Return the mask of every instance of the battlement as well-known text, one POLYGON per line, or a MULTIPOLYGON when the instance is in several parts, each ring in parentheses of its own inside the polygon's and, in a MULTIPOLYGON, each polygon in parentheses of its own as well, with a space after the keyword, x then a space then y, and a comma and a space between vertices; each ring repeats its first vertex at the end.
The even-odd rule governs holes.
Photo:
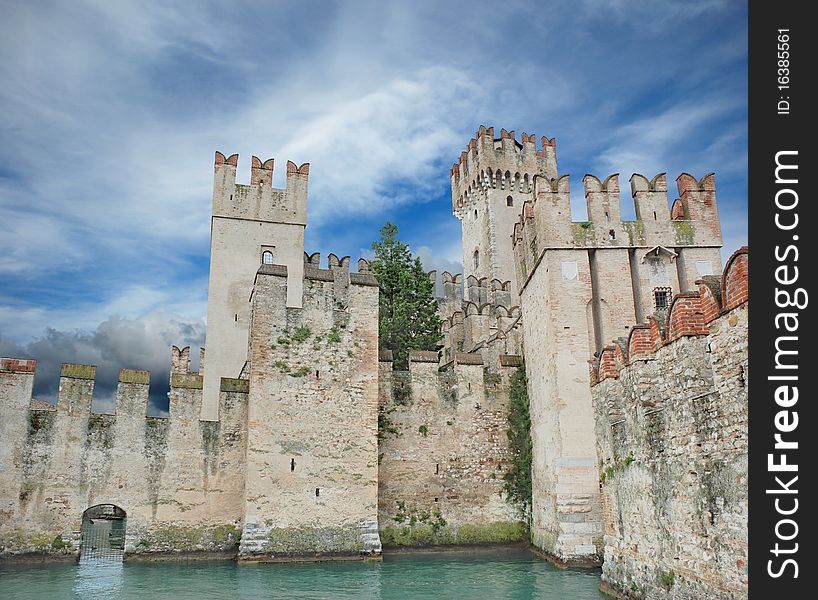
MULTIPOLYGON (((12 404, 18 408, 25 407, 32 411, 44 411, 65 414, 73 418, 110 413, 95 413, 91 408, 96 380, 96 365, 65 363, 61 365, 58 397, 56 405, 32 397, 33 382, 37 372, 36 361, 2 357, 0 361, 0 373, 5 385, 0 391, 0 411, 12 404)), ((170 396, 169 419, 181 415, 198 417, 201 404, 202 374, 189 371, 189 346, 181 349, 173 345, 170 379, 170 396), (192 395, 184 390, 197 390, 192 395)), ((117 390, 115 394, 115 409, 111 416, 147 418, 147 412, 151 374, 148 370, 123 369, 119 371, 117 390)), ((244 379, 221 378, 220 392, 248 393, 248 381, 244 379)))
POLYGON ((603 348, 598 360, 591 361, 591 384, 595 385, 608 378, 617 379, 622 369, 640 361, 653 360, 660 349, 684 337, 707 336, 710 332, 710 326, 716 320, 743 306, 748 300, 748 247, 744 246, 736 251, 727 262, 721 277, 706 277, 696 282, 699 289, 694 292, 679 293, 674 296, 662 322, 655 316, 647 322, 632 326, 628 338, 620 338, 603 348))
POLYGON ((668 207, 666 178, 663 172, 649 180, 641 174, 632 174, 630 182, 637 220, 627 221, 621 219, 619 175, 615 173, 601 180, 594 175, 586 174, 583 179, 589 221, 577 222, 571 220, 569 176, 565 175, 558 178, 536 177, 534 184, 534 199, 525 202, 513 230, 512 240, 518 279, 522 287, 545 249, 649 248, 659 246, 671 248, 719 248, 722 240, 715 198, 714 176, 710 174, 697 181, 688 174, 681 174, 677 180, 680 196, 674 203, 672 209, 668 207))
POLYGON ((310 163, 304 163, 300 167, 288 160, 286 167, 286 187, 281 189, 271 187, 275 160, 271 158, 263 161, 254 155, 251 160, 250 184, 241 184, 236 182, 238 154, 227 157, 218 150, 215 154, 214 171, 213 216, 246 219, 271 222, 306 224, 307 190, 310 163))
POLYGON ((489 189, 505 190, 510 193, 518 192, 531 193, 534 177, 540 175, 556 177, 557 173, 556 154, 556 139, 543 136, 541 140, 541 148, 537 150, 535 134, 522 133, 521 141, 517 142, 515 132, 502 129, 498 138, 494 138, 494 128, 481 126, 451 169, 452 201, 453 212, 462 219, 464 211, 468 210, 479 195, 489 189))

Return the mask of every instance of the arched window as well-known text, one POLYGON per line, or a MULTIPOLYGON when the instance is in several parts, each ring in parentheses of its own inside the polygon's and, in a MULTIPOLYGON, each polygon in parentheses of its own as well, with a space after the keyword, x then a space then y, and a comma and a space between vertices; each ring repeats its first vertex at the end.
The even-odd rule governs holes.
POLYGON ((267 250, 262 253, 262 264, 268 265, 273 264, 273 254, 271 251, 267 250))
POLYGON ((508 207, 512 207, 514 204, 513 197, 509 195, 506 199, 506 203, 508 207))
POLYGON ((479 266, 480 261, 479 250, 475 250, 473 256, 473 265, 476 270, 479 266))
POLYGON ((475 208, 474 213, 474 219, 476 220, 478 217, 478 212, 475 208))

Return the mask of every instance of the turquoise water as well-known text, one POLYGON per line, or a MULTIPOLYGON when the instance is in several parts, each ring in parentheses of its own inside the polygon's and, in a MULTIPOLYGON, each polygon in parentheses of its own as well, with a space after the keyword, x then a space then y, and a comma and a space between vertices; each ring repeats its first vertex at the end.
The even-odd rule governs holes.
POLYGON ((440 599, 489 599, 598 600, 605 598, 598 590, 599 569, 560 570, 524 550, 510 552, 483 552, 476 554, 436 553, 387 555, 381 563, 325 563, 238 565, 232 562, 145 563, 139 562, 97 566, 67 564, 29 565, 0 565, 0 596, 1 600, 146 599, 153 600, 223 598, 231 600, 292 599, 440 599))

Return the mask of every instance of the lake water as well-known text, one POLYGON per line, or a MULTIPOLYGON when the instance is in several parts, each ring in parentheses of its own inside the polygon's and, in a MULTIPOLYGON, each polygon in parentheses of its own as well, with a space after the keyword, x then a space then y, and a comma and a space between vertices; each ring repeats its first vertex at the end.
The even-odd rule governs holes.
POLYGON ((596 569, 561 570, 524 550, 512 551, 502 550, 464 554, 444 552, 387 555, 381 563, 356 562, 238 565, 233 562, 127 562, 123 564, 83 565, 64 563, 33 565, 0 565, 0 600, 134 599, 163 600, 221 598, 233 600, 290 599, 435 599, 442 600, 458 598, 473 599, 599 600, 607 598, 598 591, 600 570, 596 569))

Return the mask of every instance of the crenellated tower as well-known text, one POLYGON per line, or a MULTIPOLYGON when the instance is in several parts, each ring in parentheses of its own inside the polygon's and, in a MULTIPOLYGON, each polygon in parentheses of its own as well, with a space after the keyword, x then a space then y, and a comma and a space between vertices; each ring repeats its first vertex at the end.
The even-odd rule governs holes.
POLYGON ((250 297, 256 272, 261 264, 279 264, 288 267, 287 307, 300 307, 302 300, 304 234, 307 216, 307 190, 309 162, 300 166, 288 161, 286 169, 286 189, 272 188, 274 159, 263 161, 252 156, 250 185, 236 183, 237 153, 228 157, 216 151, 215 159, 211 230, 211 241, 206 342, 207 366, 204 379, 203 419, 217 420, 219 384, 221 377, 238 377, 247 361, 248 331, 251 307, 250 297))
POLYGON ((524 338, 528 342, 525 355, 532 420, 533 472, 532 541, 563 561, 598 561, 602 553, 602 526, 599 483, 588 361, 597 359, 611 340, 629 337, 633 323, 647 321, 650 316, 664 317, 674 295, 693 291, 696 282, 721 271, 720 250, 722 240, 716 206, 713 174, 698 180, 684 173, 677 180, 679 197, 669 209, 665 173, 650 179, 636 173, 629 179, 637 217, 634 221, 621 220, 619 174, 600 179, 592 175, 583 176, 588 222, 571 221, 569 177, 535 177, 532 198, 524 203, 513 237, 524 338))
MULTIPOLYGON (((522 134, 521 141, 517 141, 514 131, 501 130, 499 139, 494 137, 494 129, 481 126, 451 170, 452 210, 461 222, 464 278, 506 281, 511 275, 511 301, 516 304, 519 290, 515 275, 511 237, 515 222, 525 201, 533 199, 533 179, 539 175, 551 179, 557 178, 556 139, 542 137, 540 150, 536 146, 535 135, 522 134)), ((466 289, 466 299, 475 301, 469 294, 466 289)))

